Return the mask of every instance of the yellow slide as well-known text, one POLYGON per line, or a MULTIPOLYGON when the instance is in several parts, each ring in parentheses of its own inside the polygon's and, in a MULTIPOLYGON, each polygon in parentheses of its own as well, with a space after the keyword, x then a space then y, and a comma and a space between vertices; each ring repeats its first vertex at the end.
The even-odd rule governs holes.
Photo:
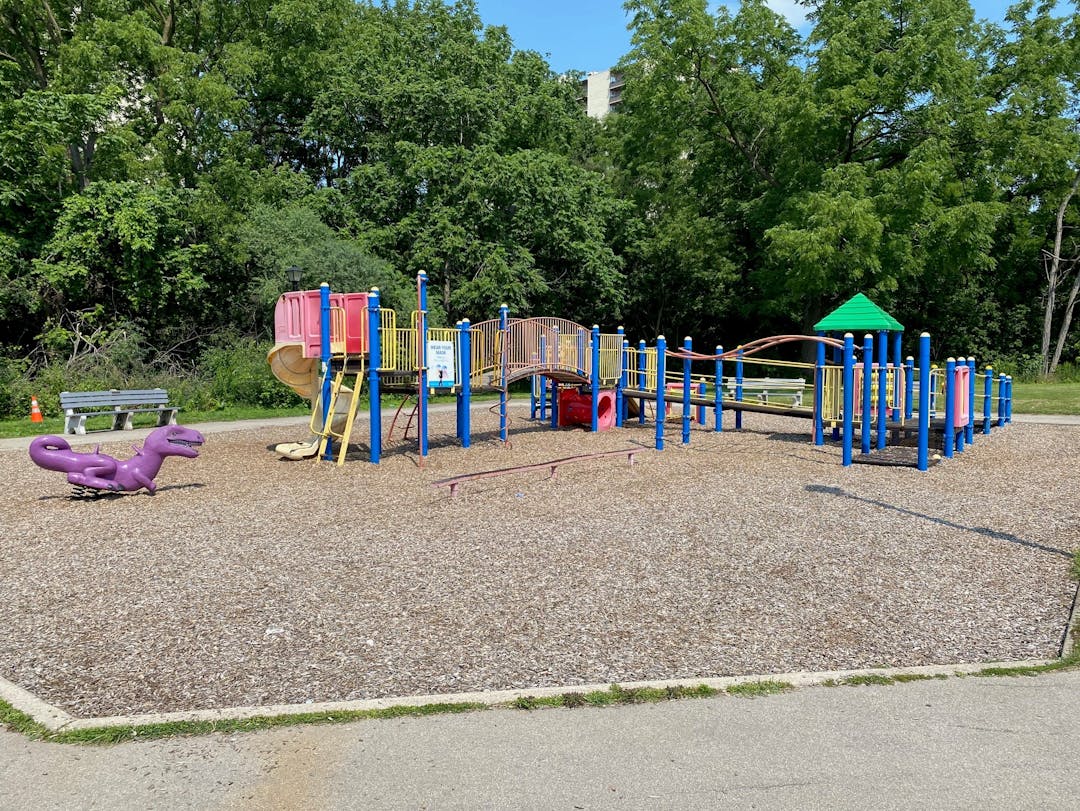
MULTIPOLYGON (((320 394, 321 382, 319 359, 304 357, 302 344, 298 343, 276 344, 267 355, 274 376, 302 397, 311 401, 313 410, 317 407, 320 394)), ((313 432, 307 441, 277 444, 274 451, 290 459, 312 458, 317 454, 321 437, 313 432)), ((331 424, 332 430, 339 434, 344 432, 351 404, 353 390, 343 385, 336 399, 331 424)))

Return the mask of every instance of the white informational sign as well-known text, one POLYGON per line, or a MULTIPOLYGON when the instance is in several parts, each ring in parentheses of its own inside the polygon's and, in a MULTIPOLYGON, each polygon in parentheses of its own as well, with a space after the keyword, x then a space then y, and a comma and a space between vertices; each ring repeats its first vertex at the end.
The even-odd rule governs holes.
POLYGON ((455 385, 455 358, 454 343, 450 341, 432 341, 427 342, 428 386, 432 388, 449 388, 455 385))

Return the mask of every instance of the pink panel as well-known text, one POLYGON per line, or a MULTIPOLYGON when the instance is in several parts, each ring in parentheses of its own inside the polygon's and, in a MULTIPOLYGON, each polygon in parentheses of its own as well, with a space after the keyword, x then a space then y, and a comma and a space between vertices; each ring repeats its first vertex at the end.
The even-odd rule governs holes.
POLYGON ((319 290, 311 290, 300 293, 303 298, 301 307, 302 311, 301 316, 305 357, 320 357, 321 351, 321 303, 319 290))
POLYGON ((965 427, 969 419, 969 378, 970 368, 965 365, 957 365, 954 372, 955 400, 954 427, 965 427))
POLYGON ((285 343, 300 342, 303 337, 301 321, 301 311, 302 293, 290 292, 279 297, 275 307, 275 330, 274 334, 276 343, 285 343))
MULTIPOLYGON (((280 296, 275 307, 275 343, 304 343, 304 357, 319 357, 321 348, 321 303, 319 289, 286 293, 280 296)), ((366 351, 367 341, 367 322, 366 317, 367 293, 332 293, 330 297, 331 307, 343 309, 345 313, 346 341, 346 351, 350 354, 359 354, 366 351)))
POLYGON ((346 352, 351 355, 366 353, 368 328, 366 312, 368 293, 343 293, 345 316, 346 340, 346 352))

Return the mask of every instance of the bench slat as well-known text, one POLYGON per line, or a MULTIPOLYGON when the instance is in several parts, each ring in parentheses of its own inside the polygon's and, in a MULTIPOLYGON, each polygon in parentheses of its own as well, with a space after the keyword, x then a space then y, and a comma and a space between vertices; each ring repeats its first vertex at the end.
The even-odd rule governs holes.
POLYGON ((176 424, 176 415, 179 407, 169 405, 168 391, 161 389, 144 389, 140 390, 116 390, 89 392, 60 392, 60 403, 65 412, 65 433, 86 434, 85 423, 88 417, 112 416, 112 430, 131 430, 133 414, 158 413, 157 426, 176 424), (99 410, 105 408, 112 410, 99 410))
MULTIPOLYGON (((761 401, 767 404, 770 396, 791 397, 793 406, 801 406, 803 394, 807 384, 803 378, 744 378, 741 383, 743 395, 755 396, 761 401)), ((726 377, 725 386, 729 393, 734 395, 738 385, 734 377, 726 377)))
POLYGON ((60 397, 61 408, 90 408, 104 406, 148 405, 167 405, 169 401, 168 392, 162 389, 153 389, 149 390, 122 390, 87 392, 61 392, 60 397))

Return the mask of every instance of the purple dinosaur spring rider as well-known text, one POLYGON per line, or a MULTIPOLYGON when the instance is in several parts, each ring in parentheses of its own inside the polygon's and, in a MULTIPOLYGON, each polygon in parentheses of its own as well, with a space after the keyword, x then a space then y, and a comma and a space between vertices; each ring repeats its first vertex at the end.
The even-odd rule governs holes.
POLYGON ((75 496, 89 495, 92 491, 136 491, 144 487, 153 495, 157 486, 154 479, 159 472, 165 457, 174 456, 193 458, 199 456, 196 448, 206 441, 200 432, 180 425, 159 427, 148 435, 142 448, 133 445, 136 455, 123 462, 100 452, 100 444, 93 452, 81 453, 73 451, 65 439, 50 434, 36 438, 30 444, 29 453, 33 462, 41 468, 67 473, 67 479, 75 487, 75 496))

